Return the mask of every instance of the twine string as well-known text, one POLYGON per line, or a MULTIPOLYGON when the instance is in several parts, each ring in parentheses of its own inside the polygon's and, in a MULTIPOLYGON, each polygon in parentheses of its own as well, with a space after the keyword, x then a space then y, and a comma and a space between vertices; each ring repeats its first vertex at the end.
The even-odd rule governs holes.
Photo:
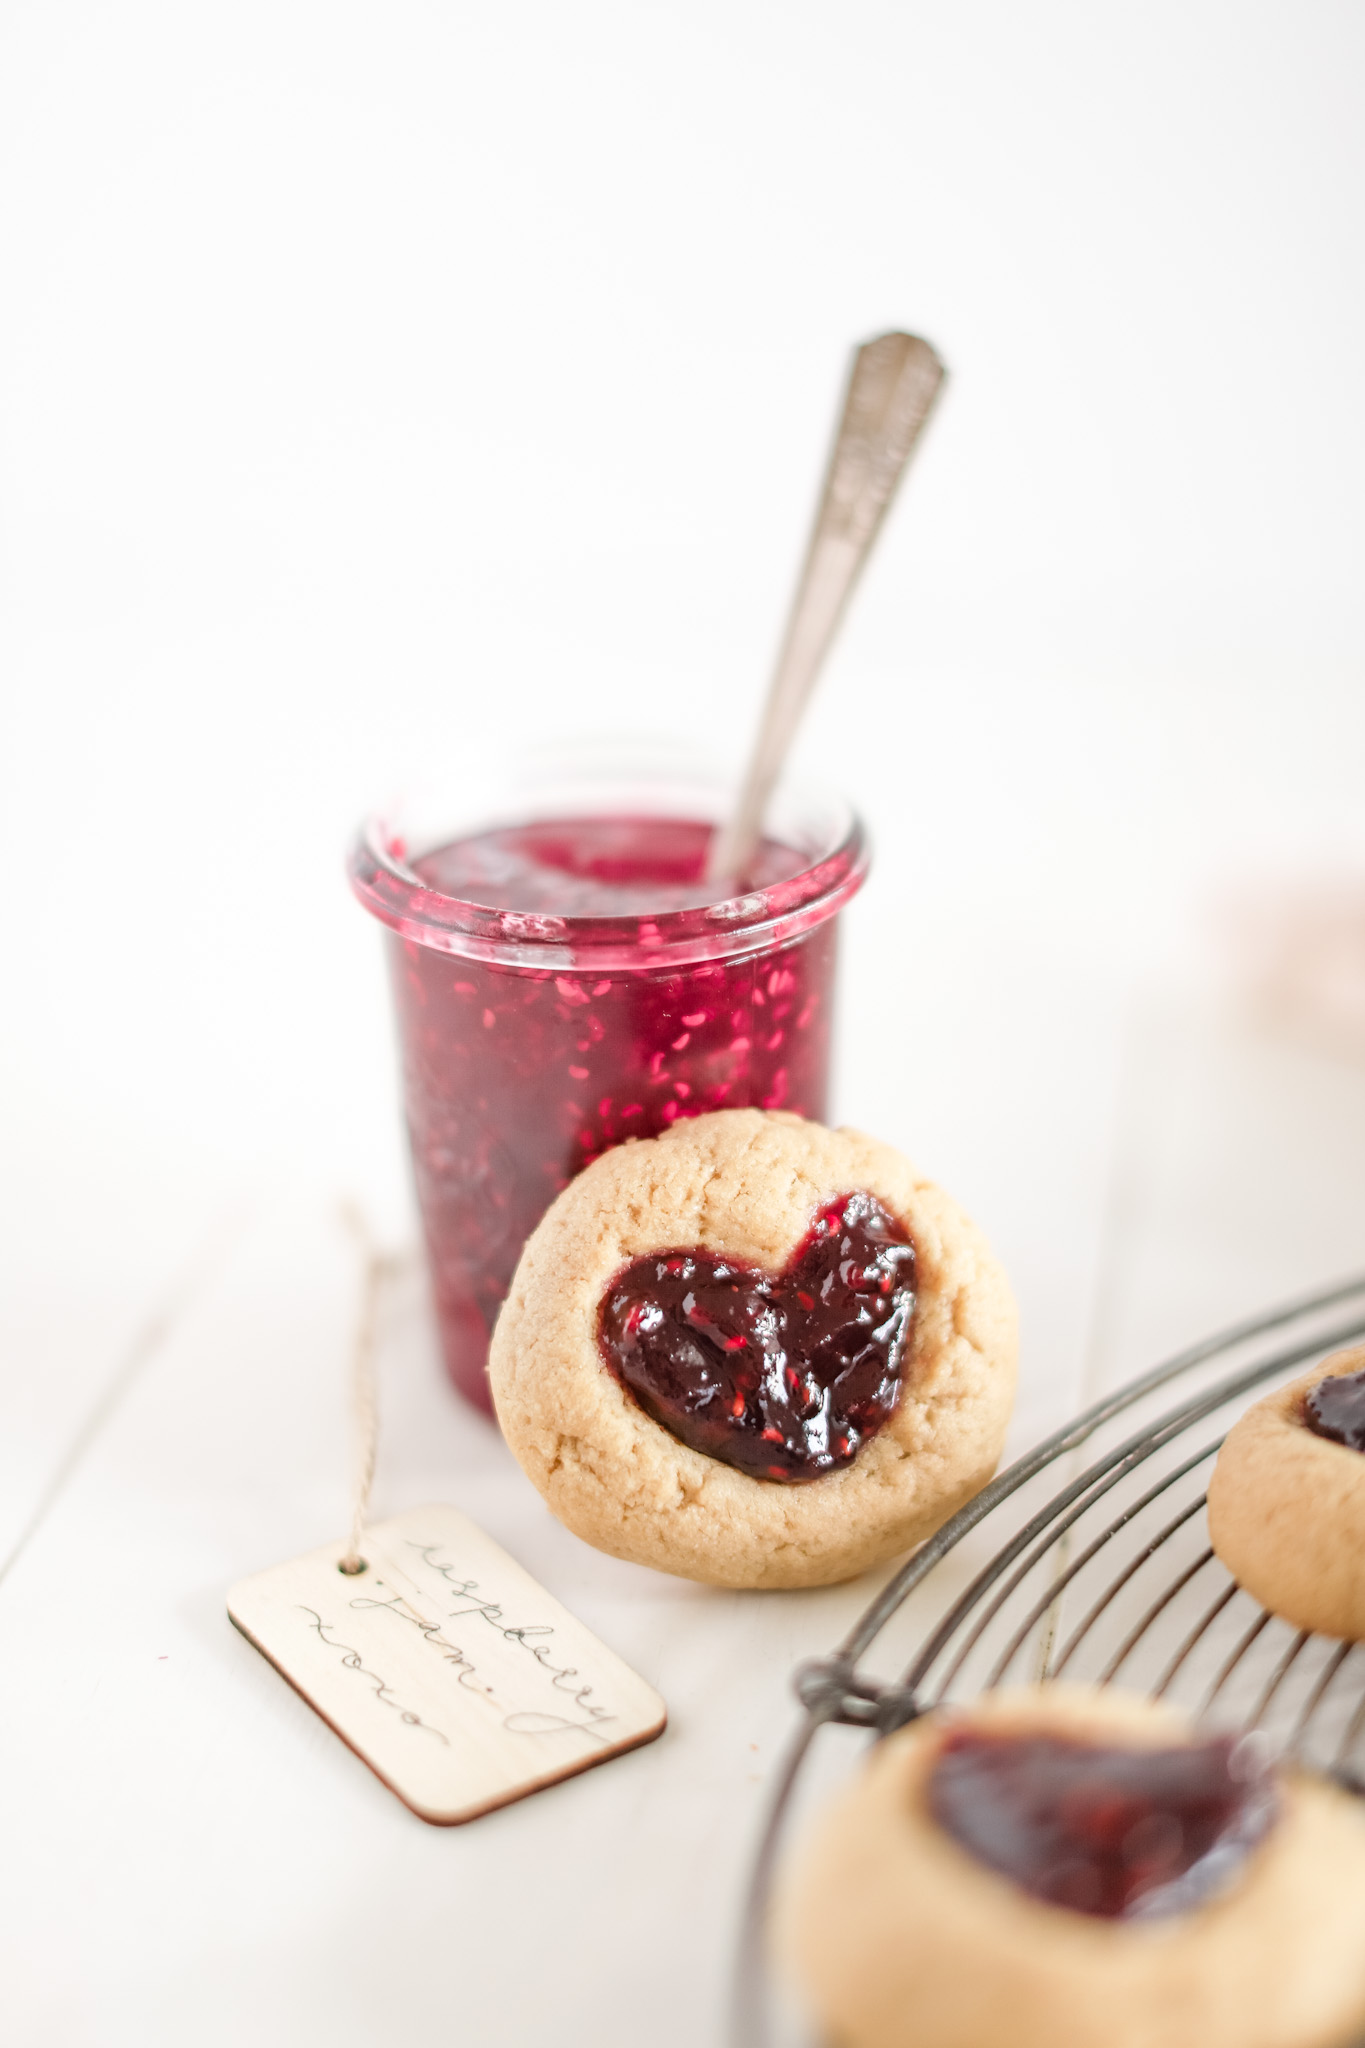
POLYGON ((342 1206, 343 1221, 356 1242, 362 1261, 360 1296, 355 1327, 351 1366, 351 1402, 354 1449, 354 1470, 349 1545, 338 1566, 348 1576, 356 1576, 369 1568, 361 1547, 375 1471, 379 1425, 375 1364, 375 1340, 379 1294, 392 1262, 375 1243, 363 1213, 349 1201, 342 1206))

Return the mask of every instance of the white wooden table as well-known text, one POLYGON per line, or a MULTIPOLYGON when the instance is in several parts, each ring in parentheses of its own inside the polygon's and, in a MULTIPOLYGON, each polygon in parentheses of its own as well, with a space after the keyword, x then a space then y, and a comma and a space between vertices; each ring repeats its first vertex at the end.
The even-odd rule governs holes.
POLYGON ((1365 1071, 1262 1043, 1216 1021, 1194 975, 1152 977, 1219 885, 1324 865, 1365 873, 1361 150, 1359 8, 1001 6, 703 7, 364 7, 240 0, 232 9, 42 0, 0 21, 4 536, 0 1204, 0 2042, 10 2048, 709 2048, 718 2042, 738 1899, 802 1657, 828 1649, 871 1588, 752 1597, 712 1593, 601 1558, 554 1524, 488 1425, 442 1383, 415 1271, 386 1304, 377 1514, 453 1498, 662 1692, 672 1716, 661 1742, 461 1830, 427 1828, 390 1795, 228 1624, 228 1584, 342 1532, 347 1498, 344 1375, 356 1276, 336 1202, 358 1196, 394 1242, 407 1232, 377 942, 340 881, 343 839, 363 806, 426 771, 481 792, 491 760, 585 731, 713 740, 736 765, 804 531, 847 345, 908 322, 945 351, 953 382, 802 735, 805 770, 859 795, 878 845, 873 881, 848 916, 838 1114, 897 1143, 956 1194, 992 1236, 1021 1296, 1024 1368, 1012 1452, 1075 1410, 1089 1390, 1276 1296, 1365 1263, 1365 1071))
MULTIPOLYGON (((654 2048, 719 2041, 739 1894, 776 1754, 792 1719, 792 1665, 827 1648, 870 1594, 869 1582, 810 1594, 720 1594, 598 1556, 554 1524, 492 1428, 442 1382, 414 1264, 388 1295, 381 1337, 384 1429, 376 1509, 453 1498, 666 1695, 672 1720, 662 1741, 461 1830, 426 1827, 395 1800, 228 1624, 223 1590, 233 1578, 314 1546, 339 1531, 346 1510, 343 1376, 357 1283, 353 1250, 326 1182, 251 1190, 234 1208, 220 1187, 173 1192, 91 1178, 78 1196, 35 1163, 12 1193, 10 1243, 29 1237, 10 1296, 2 1537, 19 1548, 0 1586, 0 2003, 6 2040, 73 2048, 444 2048, 449 2041, 654 2048), (94 1275, 74 1291, 67 1281, 74 1244, 94 1275)), ((1015 1273, 1024 1309, 1023 1394, 1014 1449, 1074 1408, 1092 1386, 1139 1367, 1218 1321, 1365 1261, 1365 1072, 1256 1039, 1188 993, 1086 1004, 1052 966, 1013 987, 1010 1029, 983 1075, 977 1045, 935 1068, 945 1101, 957 1103, 964 1175, 979 1142, 976 1203, 1015 1273)), ((953 1119, 907 1095, 890 1106, 943 1150, 953 1119)))

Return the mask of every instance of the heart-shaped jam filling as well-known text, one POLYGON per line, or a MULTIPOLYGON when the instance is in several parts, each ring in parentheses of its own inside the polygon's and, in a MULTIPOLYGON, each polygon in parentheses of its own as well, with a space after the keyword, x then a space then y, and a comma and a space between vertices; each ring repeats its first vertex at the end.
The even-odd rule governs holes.
POLYGON ((1365 1370, 1356 1373, 1328 1376, 1308 1391, 1304 1404, 1304 1420, 1312 1432, 1356 1451, 1365 1452, 1365 1370))
POLYGON ((702 1250, 660 1252, 635 1260, 614 1278, 601 1304, 598 1344, 607 1366, 646 1412, 688 1446, 758 1478, 798 1484, 847 1465, 894 1410, 901 1391, 902 1359, 914 1309, 914 1248, 904 1229, 872 1195, 855 1191, 822 1210, 783 1273, 776 1274, 702 1250))
POLYGON ((1094 1746, 1054 1736, 1002 1736, 963 1731, 948 1737, 929 1776, 928 1804, 939 1825, 973 1856, 1041 1900, 1098 1917, 1154 1917, 1191 1909, 1224 1885, 1270 1826, 1276 1810, 1270 1771, 1251 1746, 1229 1738, 1162 1748, 1094 1746))

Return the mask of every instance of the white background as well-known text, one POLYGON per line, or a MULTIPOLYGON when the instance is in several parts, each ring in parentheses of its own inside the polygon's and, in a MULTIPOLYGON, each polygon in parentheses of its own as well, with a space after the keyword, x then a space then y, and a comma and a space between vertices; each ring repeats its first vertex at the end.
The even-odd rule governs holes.
MULTIPOLYGON (((331 1397, 335 1284, 309 1207, 350 1186, 397 1235, 406 1199, 377 941, 340 879, 346 835, 365 806, 418 775, 467 785, 530 735, 683 734, 733 763, 744 746, 802 542, 850 344, 891 325, 927 334, 953 379, 803 736, 802 760, 858 795, 879 847, 878 876, 849 919, 838 1110, 903 1144, 981 1216, 1011 1269, 1024 1307, 1023 1436, 1069 1409, 1083 1380, 1358 1259, 1365 1237, 1360 1076, 1186 1029, 1169 993, 1199 983, 1218 891, 1251 879, 1365 867, 1365 397, 1365 12, 1344 0, 1117 5, 727 4, 96 4, 11 0, 0 16, 0 472, 3 476, 5 1000, 0 1014, 8 1245, 0 1549, 44 1515, 5 1592, 22 1605, 51 1531, 111 1532, 147 1479, 78 1462, 47 1510, 46 1493, 87 1437, 97 1460, 119 1373, 222 1221, 290 1189, 300 1248, 239 1285, 317 1353, 289 1435, 267 1407, 214 1410, 243 1478, 260 1443, 261 1522, 230 1515, 187 1571, 178 1627, 210 1643, 218 1581, 325 1538, 342 1510, 337 1429, 304 1421, 331 1397)), ((66 1938, 57 1900, 96 1790, 50 1810, 49 1763, 29 1775, 21 1874, 35 2039, 122 2041, 155 1968, 93 1969, 76 2006, 51 1989, 66 1938)), ((277 2038, 305 2043, 326 1940, 294 1967, 219 1902, 244 1984, 289 1979, 277 2038)), ((205 1416, 190 1402, 164 1450, 178 1477, 154 1544, 174 1547, 188 1498, 215 1500, 205 1416)), ((828 1608, 768 1625, 761 1711, 780 1727, 786 1665, 833 1630, 828 1608)), ((390 1438, 387 1506, 405 1505, 449 1416, 420 1334, 402 1355, 433 1404, 413 1470, 390 1438)), ((96 1713, 147 1810, 181 1799, 119 1721, 117 1684, 96 1713)), ((597 1564, 569 1541, 536 1560, 569 1605, 591 1605, 597 1564)), ((717 1920, 678 2039, 712 2028, 724 1929, 717 1920)), ((608 1999, 557 2018, 561 2039, 641 2039, 608 1999)), ((277 1764, 298 1728, 273 1722, 268 1673, 252 1740, 277 1764)), ((544 2039, 548 2010, 530 1999, 483 2039, 544 2039)), ((487 1518, 540 1530, 503 1467, 487 1518)), ((420 1997, 404 2021, 409 2045, 447 2037, 420 1997)), ((596 1903, 618 1912, 605 1836, 596 1903)), ((211 1656, 199 1705, 222 1706, 211 1656)))

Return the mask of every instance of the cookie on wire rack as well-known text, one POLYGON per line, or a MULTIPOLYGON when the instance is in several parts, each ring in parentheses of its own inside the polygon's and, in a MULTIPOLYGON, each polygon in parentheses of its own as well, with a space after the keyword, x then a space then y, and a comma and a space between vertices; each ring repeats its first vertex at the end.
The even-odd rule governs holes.
POLYGON ((832 1802, 780 1877, 773 1919, 777 1956, 840 2048, 1345 2048, 1365 2022, 1365 1811, 1344 1791, 1299 1773, 1274 1774, 1253 1740, 1202 1736, 1171 1709, 1132 1695, 1051 1686, 984 1696, 968 1709, 937 1711, 880 1743, 854 1783, 832 1802))
POLYGON ((1252 1596, 1294 1626, 1335 1638, 1365 1641, 1365 1345, 1340 1352, 1253 1405, 1236 1423, 1223 1444, 1207 1491, 1210 1541, 1221 1560, 1252 1596))

